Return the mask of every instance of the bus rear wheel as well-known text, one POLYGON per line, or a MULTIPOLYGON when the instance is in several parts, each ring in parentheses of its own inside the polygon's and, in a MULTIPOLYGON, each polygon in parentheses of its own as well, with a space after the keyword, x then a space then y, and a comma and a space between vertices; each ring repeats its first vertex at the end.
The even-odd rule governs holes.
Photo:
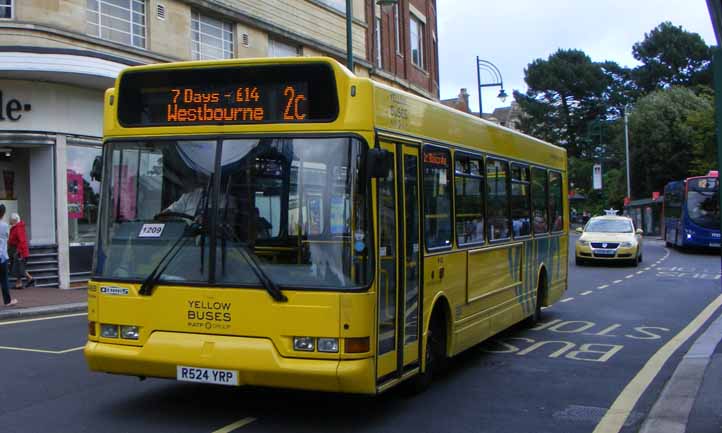
POLYGON ((536 325, 541 319, 543 300, 546 290, 546 278, 544 273, 539 279, 538 288, 537 286, 536 295, 535 308, 534 313, 525 320, 525 324, 530 327, 536 325))
POLYGON ((431 385, 434 374, 438 374, 445 368, 446 362, 446 327, 444 322, 443 315, 435 311, 432 316, 427 335, 427 343, 425 353, 425 369, 415 377, 410 385, 414 393, 419 393, 425 391, 431 385))

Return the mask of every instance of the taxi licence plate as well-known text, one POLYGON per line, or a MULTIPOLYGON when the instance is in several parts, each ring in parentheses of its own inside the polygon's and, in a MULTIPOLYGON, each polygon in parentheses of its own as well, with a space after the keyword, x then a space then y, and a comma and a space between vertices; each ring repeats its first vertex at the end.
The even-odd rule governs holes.
POLYGON ((181 381, 201 383, 207 383, 223 385, 236 386, 239 384, 238 371, 217 369, 203 368, 184 366, 177 366, 177 380, 181 381))
POLYGON ((594 254, 599 255, 610 256, 614 256, 616 252, 615 249, 595 249, 593 250, 594 254))
POLYGON ((718 248, 720 247, 720 243, 709 243, 709 246, 712 247, 718 248))

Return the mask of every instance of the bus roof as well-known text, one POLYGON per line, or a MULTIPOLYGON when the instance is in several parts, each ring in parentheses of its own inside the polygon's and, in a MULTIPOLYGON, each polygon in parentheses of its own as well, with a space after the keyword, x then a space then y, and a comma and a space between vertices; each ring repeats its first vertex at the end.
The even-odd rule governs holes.
POLYGON ((414 95, 379 82, 373 81, 375 105, 375 125, 378 130, 387 131, 393 134, 408 134, 431 142, 438 141, 472 150, 494 153, 515 159, 546 165, 566 171, 566 149, 536 138, 446 106, 437 102, 414 95))

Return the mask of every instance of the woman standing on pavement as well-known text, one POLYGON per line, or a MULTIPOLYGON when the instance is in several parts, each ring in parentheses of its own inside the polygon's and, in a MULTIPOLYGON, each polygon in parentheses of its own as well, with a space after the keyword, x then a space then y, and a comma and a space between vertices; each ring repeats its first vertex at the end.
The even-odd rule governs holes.
POLYGON ((8 269, 8 264, 9 258, 7 250, 7 245, 9 237, 9 225, 3 221, 6 211, 4 204, 0 204, 0 291, 2 292, 3 304, 6 307, 14 306, 19 302, 15 299, 12 299, 9 294, 8 269))
POLYGON ((10 272, 16 279, 14 289, 23 289, 22 279, 26 277, 27 281, 25 287, 29 287, 34 285, 35 281, 31 275, 26 271, 26 261, 29 256, 29 252, 25 224, 17 213, 13 213, 10 217, 10 232, 8 244, 9 248, 14 251, 10 272))

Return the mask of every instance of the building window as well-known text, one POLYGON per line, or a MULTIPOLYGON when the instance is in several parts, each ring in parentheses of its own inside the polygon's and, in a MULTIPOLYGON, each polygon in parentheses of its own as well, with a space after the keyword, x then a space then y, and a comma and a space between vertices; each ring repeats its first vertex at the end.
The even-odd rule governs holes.
POLYGON ((376 22, 375 30, 376 52, 376 66, 379 68, 383 68, 382 51, 382 39, 381 28, 382 22, 381 17, 376 17, 375 24, 376 22))
POLYGON ((0 0, 0 19, 12 19, 13 17, 13 0, 0 0))
POLYGON ((427 249, 450 247, 452 237, 451 214, 451 174, 449 168, 450 159, 448 150, 432 147, 426 147, 423 154, 424 162, 423 168, 424 174, 423 184, 424 188, 424 226, 427 249))
POLYGON ((424 25, 420 20, 413 16, 410 17, 410 31, 411 49, 412 63, 417 66, 423 69, 424 67, 424 51, 423 47, 424 35, 424 25))
POLYGON ((193 10, 192 15, 192 51, 193 59, 197 60, 220 59, 233 58, 233 28, 231 23, 221 21, 201 14, 193 10))
POLYGON ((70 244, 87 243, 94 243, 97 226, 100 185, 99 180, 91 178, 91 173, 95 159, 101 155, 102 151, 100 147, 92 147, 67 145, 67 169, 68 231, 70 244))
POLYGON ((318 0, 319 2, 329 6, 335 9, 345 13, 346 11, 346 0, 318 0))
POLYGON ((269 39, 268 57, 280 57, 299 56, 302 54, 299 46, 292 45, 278 40, 273 39, 269 39))
POLYGON ((145 0, 87 0, 87 13, 86 30, 88 34, 103 39, 140 48, 146 48, 145 0))
POLYGON ((395 47, 397 55, 402 53, 401 48, 401 40, 400 11, 398 3, 394 5, 395 29, 395 47))

